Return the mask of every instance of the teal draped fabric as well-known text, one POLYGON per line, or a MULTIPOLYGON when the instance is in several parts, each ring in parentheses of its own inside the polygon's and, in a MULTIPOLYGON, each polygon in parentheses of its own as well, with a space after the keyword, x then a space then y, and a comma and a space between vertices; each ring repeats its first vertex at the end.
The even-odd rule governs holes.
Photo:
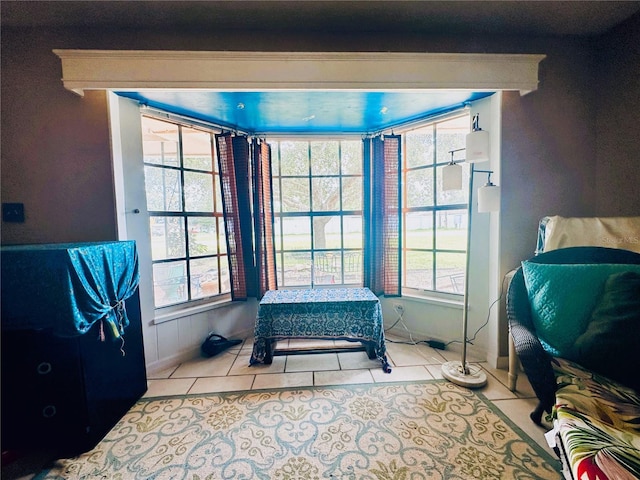
POLYGON ((129 324, 124 301, 135 293, 139 280, 138 260, 135 242, 131 241, 116 242, 101 242, 70 244, 51 244, 2 247, 1 254, 2 329, 50 330, 55 336, 70 337, 85 334, 98 320, 103 322, 105 336, 120 338, 129 324))

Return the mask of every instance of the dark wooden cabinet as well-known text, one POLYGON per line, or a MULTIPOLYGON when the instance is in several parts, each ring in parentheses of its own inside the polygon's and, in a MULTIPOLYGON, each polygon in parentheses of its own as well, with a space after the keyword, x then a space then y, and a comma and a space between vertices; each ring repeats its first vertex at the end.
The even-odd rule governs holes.
POLYGON ((55 449, 64 456, 77 454, 92 449, 143 394, 147 386, 138 285, 138 264, 134 241, 2 247, 1 277, 2 306, 1 353, 1 429, 3 450, 40 448, 55 449))
POLYGON ((41 447, 58 448, 66 454, 79 453, 93 448, 143 394, 147 389, 138 293, 126 300, 130 323, 125 332, 123 345, 121 339, 99 340, 99 326, 98 322, 85 335, 69 338, 60 338, 47 333, 30 330, 2 331, 2 450, 41 447))

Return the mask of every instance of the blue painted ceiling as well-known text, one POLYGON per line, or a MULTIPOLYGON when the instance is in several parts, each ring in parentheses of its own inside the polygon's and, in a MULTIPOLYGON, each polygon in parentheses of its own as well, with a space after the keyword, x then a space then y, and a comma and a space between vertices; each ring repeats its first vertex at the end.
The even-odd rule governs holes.
POLYGON ((375 133, 391 129, 405 123, 459 108, 467 103, 490 95, 494 92, 480 92, 437 90, 427 91, 339 91, 335 90, 235 92, 184 90, 146 90, 135 92, 115 92, 121 96, 134 99, 147 106, 205 121, 234 130, 256 135, 277 134, 327 134, 331 133, 360 134, 375 133))

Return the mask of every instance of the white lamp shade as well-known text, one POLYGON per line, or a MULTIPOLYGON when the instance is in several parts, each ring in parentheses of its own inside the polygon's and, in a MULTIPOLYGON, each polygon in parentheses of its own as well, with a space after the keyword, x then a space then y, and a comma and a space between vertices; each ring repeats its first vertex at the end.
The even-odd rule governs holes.
POLYGON ((478 162, 483 162, 489 160, 489 132, 482 130, 475 130, 466 135, 466 161, 471 163, 478 162))
POLYGON ((462 190, 462 166, 455 164, 451 163, 443 167, 442 172, 442 187, 444 191, 451 190, 462 190))
POLYGON ((488 184, 478 189, 478 212, 494 212, 500 210, 500 187, 492 184, 488 184))

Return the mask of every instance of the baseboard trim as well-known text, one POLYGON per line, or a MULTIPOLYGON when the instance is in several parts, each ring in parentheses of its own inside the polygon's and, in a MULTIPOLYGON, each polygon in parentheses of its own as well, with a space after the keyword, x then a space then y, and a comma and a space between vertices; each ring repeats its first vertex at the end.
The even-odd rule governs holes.
POLYGON ((184 362, 195 358, 200 355, 200 346, 182 351, 169 357, 166 357, 157 361, 147 364, 146 368, 148 377, 152 376, 164 370, 184 362))
MULTIPOLYGON (((152 376, 162 371, 198 357, 201 356, 200 345, 198 345, 177 353, 168 357, 163 358, 146 365, 147 377, 152 376)), ((253 329, 246 329, 239 332, 227 335, 227 338, 238 338, 253 340, 253 329)))

